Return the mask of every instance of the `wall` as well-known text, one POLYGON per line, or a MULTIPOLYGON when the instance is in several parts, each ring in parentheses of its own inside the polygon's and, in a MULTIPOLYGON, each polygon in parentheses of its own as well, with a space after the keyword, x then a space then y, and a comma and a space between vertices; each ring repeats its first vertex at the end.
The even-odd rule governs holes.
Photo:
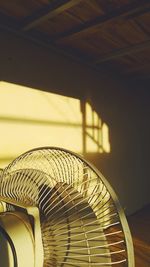
POLYGON ((95 109, 103 120, 106 121, 110 128, 111 153, 107 155, 87 155, 86 157, 94 163, 108 179, 117 193, 121 202, 127 213, 133 213, 150 201, 150 196, 148 190, 150 184, 149 180, 148 155, 149 150, 147 146, 149 134, 148 123, 146 115, 149 111, 148 92, 144 94, 143 91, 133 89, 128 87, 120 78, 104 72, 99 73, 58 53, 45 47, 43 47, 11 33, 1 31, 0 54, 1 61, 0 68, 0 79, 10 82, 25 85, 30 87, 80 98, 86 97, 91 100, 95 109))
MULTIPOLYGON (((150 202, 150 196, 149 192, 150 184, 149 173, 150 175, 149 164, 149 157, 150 141, 149 143, 150 129, 149 117, 150 111, 150 92, 144 88, 127 88, 124 90, 120 89, 113 92, 106 89, 103 93, 103 100, 100 93, 100 92, 95 93, 95 97, 92 98, 96 108, 104 119, 105 119, 110 127, 111 146, 112 150, 110 156, 108 154, 105 161, 99 157, 99 162, 96 162, 97 166, 100 165, 106 177, 110 180, 119 196, 120 200, 127 212, 129 214, 134 212, 150 202)), ((97 160, 94 156, 91 155, 90 159, 97 160)))

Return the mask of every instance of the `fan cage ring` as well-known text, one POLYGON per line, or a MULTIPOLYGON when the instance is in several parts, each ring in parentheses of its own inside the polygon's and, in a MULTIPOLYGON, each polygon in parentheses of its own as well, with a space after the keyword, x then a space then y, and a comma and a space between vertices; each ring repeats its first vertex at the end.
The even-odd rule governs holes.
POLYGON ((61 148, 53 147, 44 147, 31 150, 21 155, 11 163, 3 170, 0 182, 0 195, 7 199, 33 206, 38 206, 41 216, 41 224, 44 252, 44 266, 121 266, 134 266, 133 247, 129 228, 123 211, 116 195, 109 183, 101 173, 90 163, 77 154, 61 148))

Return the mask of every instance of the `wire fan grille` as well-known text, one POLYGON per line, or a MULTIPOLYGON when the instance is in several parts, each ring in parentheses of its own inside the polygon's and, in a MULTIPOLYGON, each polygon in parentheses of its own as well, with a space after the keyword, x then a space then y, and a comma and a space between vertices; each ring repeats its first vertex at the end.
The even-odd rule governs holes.
POLYGON ((107 183, 102 175, 81 158, 71 152, 55 148, 42 148, 27 152, 19 157, 8 166, 3 172, 0 182, 0 194, 7 200, 12 200, 18 203, 23 203, 30 206, 38 206, 40 211, 40 215, 44 253, 44 267, 53 266, 110 266, 127 266, 128 262, 126 242, 118 209, 116 203, 107 188, 107 183))

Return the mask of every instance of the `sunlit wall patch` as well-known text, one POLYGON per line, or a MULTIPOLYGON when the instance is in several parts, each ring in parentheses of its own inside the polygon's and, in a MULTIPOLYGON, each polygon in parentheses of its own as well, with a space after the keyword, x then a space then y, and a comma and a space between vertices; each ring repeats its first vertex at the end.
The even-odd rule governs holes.
POLYGON ((4 167, 6 165, 14 158, 25 151, 35 147, 44 146, 53 146, 62 147, 76 152, 81 154, 110 152, 109 135, 109 129, 105 122, 104 124, 96 112, 88 102, 78 99, 42 91, 22 86, 1 81, 0 84, 0 138, 0 167, 4 167))
POLYGON ((92 107, 88 102, 86 102, 83 109, 84 110, 83 112, 85 113, 83 117, 85 121, 83 124, 85 129, 82 130, 86 133, 84 133, 85 141, 85 153, 93 152, 102 153, 104 152, 109 153, 110 151, 109 133, 109 129, 107 124, 102 121, 98 114, 92 107))

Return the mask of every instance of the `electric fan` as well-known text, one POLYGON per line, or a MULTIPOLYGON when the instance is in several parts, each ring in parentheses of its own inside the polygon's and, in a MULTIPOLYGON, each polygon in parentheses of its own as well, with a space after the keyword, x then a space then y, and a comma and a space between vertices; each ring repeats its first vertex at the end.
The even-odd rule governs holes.
POLYGON ((5 267, 67 267, 72 266, 76 267, 108 266, 116 266, 121 267, 128 266, 133 267, 134 263, 133 246, 127 222, 123 211, 114 192, 107 181, 96 168, 79 156, 71 152, 60 148, 48 147, 44 148, 38 148, 27 152, 21 155, 5 168, 0 174, 0 266, 5 267))

